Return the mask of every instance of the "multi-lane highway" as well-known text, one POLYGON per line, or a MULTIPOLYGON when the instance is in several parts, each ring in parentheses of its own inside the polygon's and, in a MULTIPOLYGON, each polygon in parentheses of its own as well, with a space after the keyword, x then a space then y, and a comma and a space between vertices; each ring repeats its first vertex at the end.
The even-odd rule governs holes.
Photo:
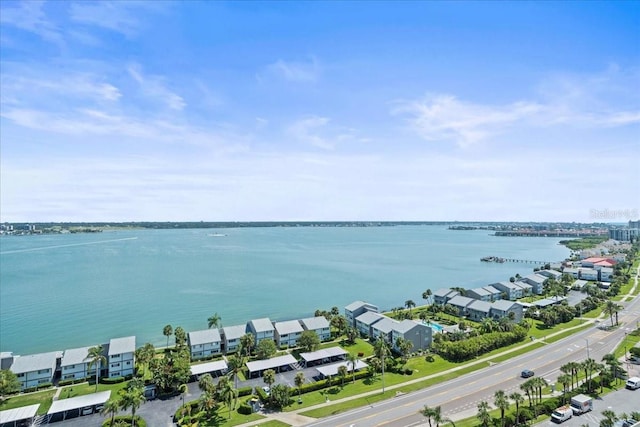
MULTIPOLYGON (((313 422, 310 426, 323 426, 368 427, 373 426, 398 427, 415 426, 425 422, 425 418, 417 412, 425 406, 440 406, 446 416, 456 419, 476 415, 478 402, 485 400, 491 404, 495 390, 503 390, 508 394, 516 390, 522 393, 519 387, 524 380, 518 376, 523 369, 530 369, 550 383, 555 383, 561 366, 571 361, 581 361, 589 357, 599 362, 605 354, 610 353, 640 321, 640 301, 636 298, 619 313, 619 320, 623 327, 609 331, 600 329, 600 325, 608 324, 608 318, 583 331, 555 343, 548 344, 538 349, 450 381, 418 391, 398 396, 392 399, 313 422)), ((640 368, 636 365, 629 365, 629 368, 640 374, 640 368)))

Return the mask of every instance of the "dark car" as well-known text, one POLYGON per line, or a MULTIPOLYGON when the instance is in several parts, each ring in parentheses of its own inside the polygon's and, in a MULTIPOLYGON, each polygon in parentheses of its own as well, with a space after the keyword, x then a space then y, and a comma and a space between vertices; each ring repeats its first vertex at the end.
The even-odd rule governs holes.
POLYGON ((523 370, 521 373, 521 377, 524 378, 528 378, 534 376, 534 372, 530 370, 523 370))

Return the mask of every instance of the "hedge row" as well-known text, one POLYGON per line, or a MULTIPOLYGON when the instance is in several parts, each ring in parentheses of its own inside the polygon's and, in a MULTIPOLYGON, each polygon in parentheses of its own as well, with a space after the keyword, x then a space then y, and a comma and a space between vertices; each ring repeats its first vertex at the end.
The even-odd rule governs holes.
POLYGON ((125 377, 119 376, 121 377, 102 378, 101 378, 100 382, 104 384, 115 384, 120 383, 125 381, 125 377))
MULTIPOLYGON (((119 423, 125 421, 127 425, 131 425, 132 418, 129 414, 128 416, 116 416, 114 419, 114 425, 119 425, 119 423)), ((144 419, 137 415, 135 417, 135 421, 134 425, 137 427, 147 427, 147 423, 144 419)), ((111 427, 111 418, 107 418, 102 424, 102 427, 111 427)))
POLYGON ((86 382, 91 378, 87 377, 85 378, 71 379, 61 380, 58 382, 58 386, 64 386, 81 383, 86 382))
POLYGON ((238 397, 242 397, 251 395, 253 391, 253 387, 249 386, 247 387, 242 387, 237 389, 238 395, 238 397))

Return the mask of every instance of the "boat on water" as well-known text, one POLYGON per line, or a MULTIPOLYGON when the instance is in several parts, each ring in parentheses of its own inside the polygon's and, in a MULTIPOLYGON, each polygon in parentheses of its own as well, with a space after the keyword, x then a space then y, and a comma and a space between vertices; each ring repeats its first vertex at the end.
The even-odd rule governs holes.
POLYGON ((208 234, 209 237, 226 237, 227 235, 228 234, 219 233, 215 233, 213 234, 208 234))

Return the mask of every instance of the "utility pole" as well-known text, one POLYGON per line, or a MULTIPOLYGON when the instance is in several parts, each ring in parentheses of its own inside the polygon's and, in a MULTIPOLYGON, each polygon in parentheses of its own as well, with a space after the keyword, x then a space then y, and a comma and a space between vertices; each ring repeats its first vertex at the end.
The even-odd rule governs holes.
POLYGON ((590 357, 589 352, 589 343, 588 339, 585 339, 586 343, 586 345, 587 359, 591 358, 590 357))

